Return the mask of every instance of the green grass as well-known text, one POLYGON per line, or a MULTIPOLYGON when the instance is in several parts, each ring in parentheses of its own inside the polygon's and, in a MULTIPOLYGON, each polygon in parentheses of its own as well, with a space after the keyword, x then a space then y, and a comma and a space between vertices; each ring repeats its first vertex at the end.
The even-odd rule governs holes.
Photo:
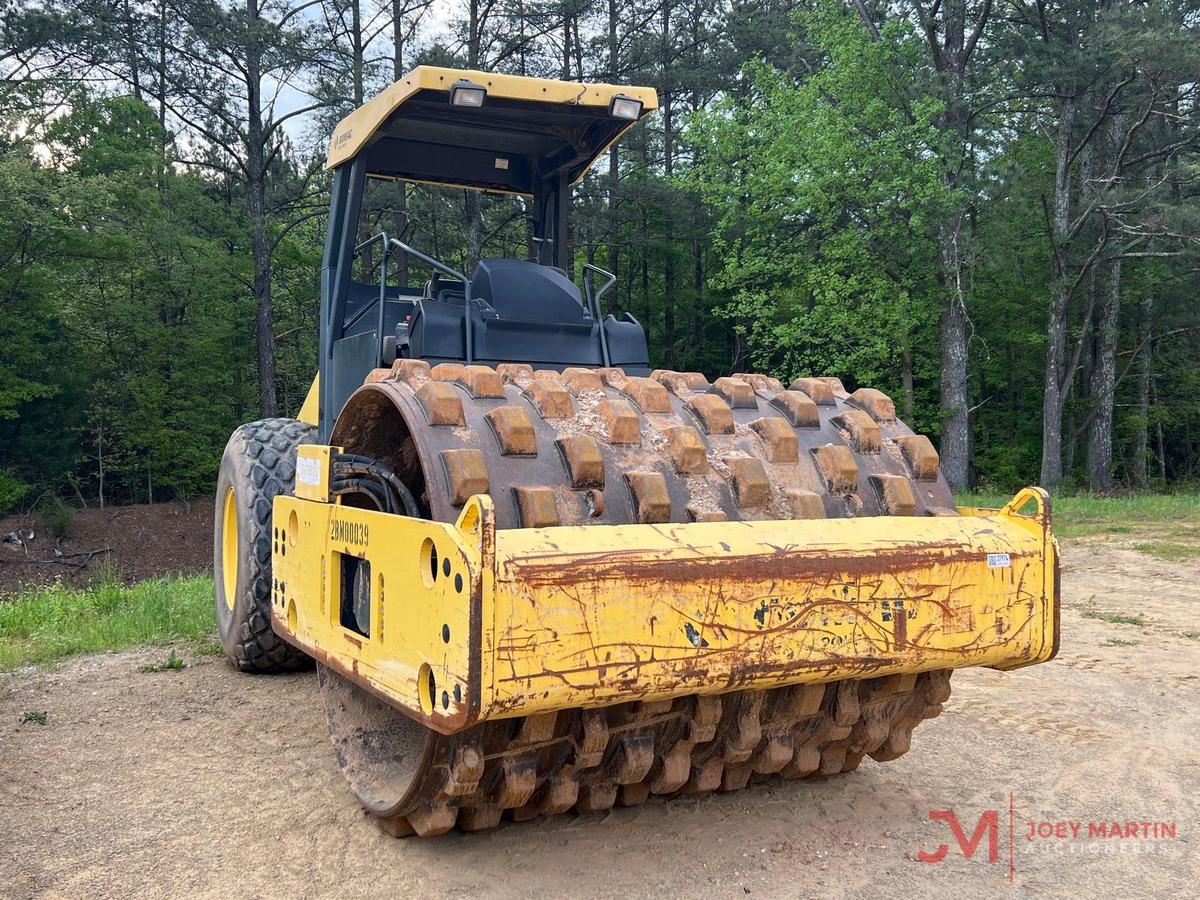
POLYGON ((167 658, 157 663, 146 664, 139 667, 139 672, 148 673, 180 670, 186 666, 182 659, 177 656, 176 650, 172 648, 167 658))
POLYGON ((1132 549, 1163 559, 1174 562, 1186 561, 1192 559, 1200 558, 1200 546, 1163 541, 1152 541, 1134 544, 1132 549))
MULTIPOLYGON (((1055 534, 1068 538, 1099 534, 1128 534, 1149 528, 1167 528, 1184 537, 1188 528, 1200 527, 1200 494, 1135 494, 1113 497, 1099 497, 1083 494, 1053 496, 1052 501, 1055 534)), ((961 494, 956 499, 960 505, 999 508, 1010 499, 1009 495, 985 494, 961 494)))
POLYGON ((1081 613, 1083 618, 1098 620, 1114 624, 1145 626, 1145 621, 1139 616, 1105 612, 1096 608, 1094 599, 1089 599, 1081 613))
POLYGON ((194 655, 215 656, 220 656, 224 654, 224 649, 214 635, 194 645, 193 650, 194 655))
POLYGON ((0 598, 0 670, 9 670, 26 664, 48 665, 73 655, 184 641, 196 643, 198 652, 210 653, 215 625, 212 580, 206 577, 155 578, 132 586, 108 583, 82 590, 53 587, 37 588, 0 598))

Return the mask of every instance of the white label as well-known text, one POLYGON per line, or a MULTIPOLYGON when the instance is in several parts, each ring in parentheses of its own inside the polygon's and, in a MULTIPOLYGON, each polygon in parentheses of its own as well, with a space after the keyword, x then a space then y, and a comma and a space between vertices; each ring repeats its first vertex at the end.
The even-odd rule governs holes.
POLYGON ((505 158, 501 158, 497 157, 495 160, 495 167, 500 170, 509 170, 509 160, 505 158))
POLYGON ((310 457, 299 457, 297 461, 296 472, 296 480, 300 483, 308 485, 318 485, 320 482, 320 463, 318 459, 310 457))
POLYGON ((1006 568, 1011 566, 1010 553, 989 553, 987 557, 987 563, 989 568, 1006 568))

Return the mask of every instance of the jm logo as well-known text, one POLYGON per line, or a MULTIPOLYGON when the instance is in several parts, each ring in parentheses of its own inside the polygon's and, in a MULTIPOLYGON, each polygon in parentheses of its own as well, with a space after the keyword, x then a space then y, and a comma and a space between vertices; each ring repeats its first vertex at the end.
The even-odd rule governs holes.
MULTIPOLYGON (((928 815, 931 821, 946 822, 965 859, 972 859, 985 835, 988 840, 988 862, 994 864, 999 860, 998 814, 997 810, 987 810, 981 814, 972 836, 968 839, 964 830, 954 810, 931 810, 928 815)), ((918 860, 927 863, 938 863, 945 859, 949 851, 949 845, 944 843, 931 853, 923 851, 918 851, 918 860)))

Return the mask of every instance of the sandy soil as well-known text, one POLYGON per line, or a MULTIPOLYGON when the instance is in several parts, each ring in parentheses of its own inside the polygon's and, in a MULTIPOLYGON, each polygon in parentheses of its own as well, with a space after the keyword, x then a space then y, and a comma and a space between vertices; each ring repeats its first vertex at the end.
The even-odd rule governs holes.
POLYGON ((823 782, 778 783, 696 800, 658 802, 601 816, 561 817, 476 835, 453 834, 430 840, 389 838, 361 813, 334 766, 312 674, 272 679, 238 675, 219 660, 198 660, 185 670, 141 674, 138 665, 165 656, 161 650, 86 658, 51 672, 7 675, 0 688, 0 896, 362 897, 761 896, 773 897, 1018 896, 1194 896, 1200 875, 1200 637, 1195 594, 1200 565, 1168 563, 1103 542, 1075 542, 1066 552, 1062 652, 1053 663, 1009 674, 976 669, 957 673, 946 713, 918 729, 913 750, 901 760, 823 782), (954 809, 968 837, 985 811, 997 811, 998 860, 989 864, 986 835, 972 859, 966 859, 944 823, 929 821, 929 811, 954 809), (1089 822, 1174 822, 1175 838, 1087 838, 1089 822), (1031 822, 1081 822, 1080 837, 1028 839, 1031 822), (1112 623, 1083 613, 1142 615, 1143 626, 1112 623), (927 865, 915 857, 948 842, 945 861, 927 865), (25 710, 46 710, 48 725, 18 724, 25 710))
POLYGON ((85 585, 100 571, 110 565, 117 576, 128 583, 163 574, 208 572, 212 569, 213 499, 201 498, 192 501, 118 507, 75 509, 67 536, 57 543, 62 556, 54 555, 56 541, 39 514, 0 516, 0 537, 16 532, 26 544, 0 542, 0 593, 15 590, 25 585, 49 583, 56 580, 75 586, 85 585))

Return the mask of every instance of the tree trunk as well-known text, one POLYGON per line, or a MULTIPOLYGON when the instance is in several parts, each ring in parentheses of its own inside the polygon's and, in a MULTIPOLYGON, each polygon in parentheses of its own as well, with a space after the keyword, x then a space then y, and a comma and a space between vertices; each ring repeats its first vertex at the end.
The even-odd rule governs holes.
POLYGON ((957 216, 943 225, 940 250, 942 270, 949 281, 948 294, 939 321, 941 400, 940 404, 942 429, 940 445, 941 468, 952 490, 963 491, 969 484, 970 441, 967 369, 968 359, 968 323, 965 305, 965 293, 962 288, 962 263, 958 245, 958 233, 962 218, 957 216))
MULTIPOLYGON (((253 288, 256 304, 256 343, 260 417, 269 418, 277 415, 277 403, 275 381, 275 360, 273 327, 272 262, 264 211, 265 205, 265 186, 261 175, 252 176, 248 186, 252 236, 252 249, 254 265, 253 288)), ((251 156, 261 158, 261 151, 251 156)))
POLYGON ((1076 98, 1069 96, 1062 100, 1057 141, 1054 208, 1051 230, 1053 289, 1048 318, 1046 359, 1044 375, 1042 460, 1040 482, 1047 489, 1058 487, 1062 480, 1062 417, 1064 402, 1064 386, 1062 382, 1066 361, 1067 314, 1070 286, 1067 276, 1067 249, 1065 245, 1070 225, 1070 145, 1076 107, 1076 98))
MULTIPOLYGON (((619 156, 618 145, 615 141, 608 151, 608 212, 607 258, 606 262, 608 270, 614 274, 618 274, 620 229, 619 210, 619 156)), ((616 0, 608 0, 608 82, 615 84, 618 78, 619 53, 618 32, 618 8, 616 0)), ((618 307, 618 292, 615 284, 605 300, 607 311, 615 314, 618 307)))
POLYGON ((480 195, 479 191, 469 190, 465 192, 465 212, 468 224, 468 230, 467 263, 465 273, 468 278, 472 277, 475 269, 481 257, 483 240, 480 195))
MULTIPOLYGON (((1155 419, 1156 441, 1159 477, 1164 484, 1167 480, 1167 473, 1164 436, 1161 417, 1156 415, 1155 419)), ((1152 408, 1156 408, 1158 404, 1157 388, 1152 374, 1150 380, 1151 404, 1152 408)))
MULTIPOLYGON (((561 78, 566 81, 572 80, 573 41, 574 37, 573 20, 577 14, 571 5, 567 4, 564 8, 564 13, 562 22, 563 40, 561 67, 561 78)), ((566 246, 562 248, 563 266, 569 279, 575 281, 574 254, 574 247, 577 241, 575 215, 570 215, 562 232, 566 241, 566 246)))
POLYGON ((1136 484, 1143 489, 1149 487, 1149 444, 1148 440, 1150 400, 1150 384, 1152 369, 1152 332, 1153 296, 1148 296, 1143 300, 1139 336, 1141 363, 1138 387, 1138 430, 1136 434, 1133 470, 1136 484))
POLYGON ((1065 420, 1062 429, 1063 438, 1062 455, 1062 467, 1064 479, 1070 479, 1076 471, 1077 430, 1076 425, 1077 412, 1081 404, 1079 380, 1072 379, 1067 382, 1065 390, 1063 413, 1065 420))
MULTIPOLYGON (((608 270, 614 274, 618 274, 620 261, 619 256, 620 224, 618 207, 619 203, 619 160, 617 147, 615 143, 608 151, 608 189, 607 232, 606 244, 607 248, 606 265, 608 270)), ((606 311, 615 313, 618 307, 618 291, 614 288, 605 299, 606 311)))
MULTIPOLYGON (((1091 490, 1104 492, 1113 490, 1113 417, 1116 383, 1116 354, 1119 328, 1121 269, 1121 258, 1102 260, 1094 269, 1099 302, 1098 325, 1095 332, 1093 362, 1089 383, 1089 391, 1093 407, 1087 435, 1087 467, 1091 490)), ((1108 180, 1105 189, 1109 191, 1119 189, 1121 161, 1118 157, 1125 125, 1125 116, 1117 113, 1108 121, 1103 149, 1110 161, 1112 177, 1108 180)))
MULTIPOLYGON (((405 74, 404 54, 406 34, 404 18, 405 6, 404 0, 392 0, 393 54, 393 77, 395 81, 401 80, 405 74)), ((393 219, 394 237, 404 239, 407 227, 407 185, 402 181, 395 181, 396 193, 393 219)), ((397 250, 391 258, 397 282, 402 287, 407 287, 409 275, 407 254, 397 250)))
POLYGON ((576 67, 575 80, 582 82, 584 80, 583 67, 583 50, 579 24, 580 16, 578 10, 572 17, 573 41, 576 67))
MULTIPOLYGON (((470 279, 481 257, 482 249, 483 231, 480 194, 475 190, 466 191, 465 212, 467 219, 467 263, 464 274, 470 279)), ((481 63, 482 32, 486 15, 481 8, 480 0, 468 0, 468 22, 467 63, 469 68, 478 69, 481 63)))
POLYGON ((361 17, 361 0, 351 0, 350 6, 351 18, 350 36, 351 44, 351 62, 352 90, 356 109, 364 102, 364 46, 361 17))
POLYGON ((902 414, 905 421, 911 425, 913 421, 914 399, 913 364, 911 347, 906 343, 901 352, 902 374, 902 414))
MULTIPOLYGON (((275 417, 278 413, 275 379, 275 359, 273 326, 272 263, 266 216, 266 150, 261 111, 261 40, 256 27, 247 32, 246 77, 248 102, 247 117, 247 183, 254 271, 253 288, 256 304, 256 356, 259 387, 259 411, 262 418, 275 417)), ((247 23, 255 23, 259 20, 258 0, 246 0, 247 23)))
POLYGON ((705 299, 704 243, 698 238, 692 240, 693 264, 693 275, 692 334, 692 351, 699 351, 703 345, 704 339, 704 327, 706 318, 705 299))
POLYGON ((102 511, 105 505, 104 488, 104 480, 105 474, 104 467, 103 444, 103 433, 101 429, 97 434, 98 484, 99 495, 98 493, 99 507, 102 511))
POLYGON ((1089 387, 1089 392, 1093 407, 1087 435, 1087 467, 1090 486, 1093 491, 1110 491, 1115 487, 1112 472, 1113 448, 1113 416, 1116 381, 1116 353, 1120 300, 1121 259, 1112 259, 1097 270, 1098 290, 1102 299, 1089 387))
POLYGON ((571 17, 569 11, 564 16, 562 21, 563 39, 561 66, 561 79, 568 82, 571 78, 571 61, 572 55, 571 50, 572 38, 571 17))
MULTIPOLYGON (((662 6, 662 70, 663 90, 661 104, 663 129, 664 175, 668 183, 673 175, 673 110, 671 86, 668 82, 669 74, 669 53, 671 34, 670 30, 672 5, 669 0, 662 6)), ((664 241, 665 256, 664 265, 664 333, 663 337, 665 366, 669 369, 676 368, 676 321, 675 314, 676 268, 674 255, 669 241, 664 241)), ((667 229, 673 229, 674 223, 673 210, 668 206, 667 219, 667 229)))
MULTIPOLYGON (((351 75, 352 97, 356 109, 362 106, 365 100, 365 48, 362 30, 361 0, 350 0, 351 22, 350 28, 351 56, 351 75)), ((374 235, 370 205, 369 181, 364 190, 363 207, 358 228, 358 241, 363 242, 374 235)), ((374 281, 374 259, 375 245, 370 245, 363 248, 359 258, 360 274, 361 280, 367 283, 374 281)))
MULTIPOLYGON (((965 264, 961 244, 966 209, 961 203, 939 227, 939 258, 944 289, 943 305, 939 325, 941 400, 941 439, 940 444, 941 468, 951 488, 957 492, 969 486, 971 446, 968 373, 969 343, 969 323, 966 306, 965 264)), ((944 107, 938 127, 951 140, 942 160, 943 183, 952 190, 960 187, 973 126, 965 94, 966 74, 974 44, 990 17, 990 2, 982 5, 972 26, 976 29, 969 42, 967 35, 968 14, 966 0, 947 0, 941 7, 943 37, 939 47, 936 24, 932 21, 926 31, 932 61, 941 78, 944 107)))
POLYGON ((125 47, 127 54, 127 64, 129 68, 129 79, 135 98, 142 100, 141 79, 139 60, 139 43, 137 35, 138 25, 131 10, 129 0, 123 0, 123 25, 125 32, 125 47))
POLYGON ((160 130, 160 149, 158 179, 158 189, 161 198, 165 189, 167 158, 169 146, 166 117, 167 40, 166 36, 167 0, 160 0, 157 29, 158 68, 156 81, 158 114, 158 119, 160 130))
MULTIPOLYGON (((650 297, 649 246, 649 224, 647 208, 648 204, 644 202, 637 202, 636 197, 634 205, 639 211, 639 235, 637 246, 640 257, 640 288, 643 320, 647 327, 647 338, 650 339, 650 325, 653 315, 650 297)), ((649 166, 649 144, 643 137, 640 147, 640 163, 644 172, 649 166)))

